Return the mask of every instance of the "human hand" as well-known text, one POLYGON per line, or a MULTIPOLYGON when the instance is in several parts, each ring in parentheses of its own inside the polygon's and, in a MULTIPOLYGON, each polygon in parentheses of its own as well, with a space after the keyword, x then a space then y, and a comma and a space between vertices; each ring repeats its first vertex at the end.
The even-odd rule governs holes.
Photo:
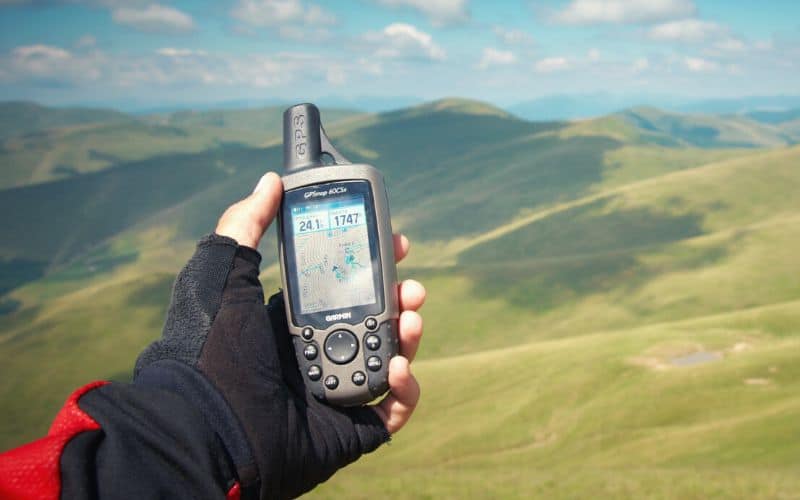
MULTIPOLYGON (((417 311, 424 301, 426 291, 419 283, 409 280, 400 284, 399 354, 389 364, 390 394, 375 407, 335 408, 317 401, 304 386, 290 341, 281 294, 273 296, 266 307, 258 275, 260 256, 255 250, 264 232, 275 217, 283 192, 278 175, 269 173, 262 178, 253 194, 228 208, 220 219, 214 235, 204 238, 198 246, 198 250, 177 279, 163 337, 144 352, 137 363, 137 378, 146 378, 145 373, 156 365, 177 361, 195 368, 220 392, 244 432, 231 431, 222 436, 235 464, 245 491, 259 490, 262 498, 298 496, 323 481, 340 468, 377 447, 405 425, 415 409, 420 391, 409 365, 417 350, 422 333, 422 320, 417 311)), ((408 253, 409 241, 397 234, 394 239, 396 259, 400 260, 408 253)))

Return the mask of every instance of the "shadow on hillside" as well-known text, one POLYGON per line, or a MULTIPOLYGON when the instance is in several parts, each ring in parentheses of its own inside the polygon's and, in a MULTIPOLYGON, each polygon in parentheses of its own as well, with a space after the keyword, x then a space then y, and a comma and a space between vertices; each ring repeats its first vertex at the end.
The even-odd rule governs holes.
POLYGON ((402 176, 391 170, 393 182, 390 186, 393 213, 402 215, 407 222, 403 229, 412 239, 422 241, 438 241, 484 233, 493 229, 522 212, 584 196, 592 186, 603 180, 605 154, 621 146, 619 141, 604 136, 581 136, 562 138, 552 134, 534 135, 544 131, 554 132, 564 124, 526 124, 523 131, 517 130, 514 135, 501 133, 497 140, 473 145, 454 142, 449 156, 420 154, 412 145, 398 139, 379 150, 380 157, 373 160, 373 164, 402 169, 402 176), (387 151, 406 149, 412 150, 413 159, 407 164, 393 164, 387 151))
POLYGON ((33 260, 19 257, 5 260, 0 260, 0 296, 27 282, 37 279, 43 275, 47 264, 39 260, 33 260))
POLYGON ((195 206, 198 212, 186 232, 196 236, 211 231, 222 207, 248 194, 260 175, 266 169, 265 150, 238 146, 227 147, 196 154, 169 154, 119 165, 109 169, 53 182, 0 191, 0 222, 9 236, 0 243, 0 249, 7 255, 17 255, 57 265, 85 253, 103 241, 163 210, 181 204, 201 192, 226 184, 228 188, 220 192, 221 199, 206 200, 195 206))
MULTIPOLYGON (((516 139, 547 131, 555 131, 567 125, 561 122, 530 122, 499 116, 459 113, 444 111, 425 114, 416 114, 405 111, 384 114, 381 121, 368 127, 356 130, 337 139, 337 145, 355 161, 365 161, 381 169, 391 187, 402 184, 406 179, 420 173, 427 172, 454 158, 462 158, 488 146, 504 145, 516 139), (363 158, 357 153, 361 149, 377 152, 379 158, 363 158)), ((502 150, 493 159, 502 160, 502 150)))
POLYGON ((137 284, 128 294, 124 302, 129 306, 137 308, 154 308, 160 312, 153 316, 147 323, 143 323, 147 331, 160 333, 163 326, 167 311, 171 301, 172 290, 176 275, 169 273, 159 273, 155 276, 149 276, 147 280, 141 284, 137 284))
POLYGON ((664 115, 660 116, 662 123, 659 127, 646 117, 634 112, 628 112, 624 115, 637 127, 647 131, 667 134, 671 138, 678 138, 683 140, 692 145, 699 147, 722 147, 723 145, 734 146, 736 144, 726 144, 717 142, 720 135, 719 129, 710 126, 690 124, 684 123, 681 119, 664 115))
POLYGON ((17 311, 21 307, 22 303, 16 299, 5 297, 7 298, 0 298, 0 317, 6 316, 11 314, 17 311))
POLYGON ((606 199, 565 211, 473 248, 463 254, 459 262, 476 283, 474 293, 484 298, 503 297, 514 305, 537 311, 546 311, 592 295, 611 292, 630 293, 662 273, 697 269, 714 263, 728 255, 728 245, 724 244, 708 247, 683 248, 679 251, 668 248, 670 244, 703 234, 701 215, 692 213, 675 215, 643 208, 609 210, 614 200, 606 199), (642 256, 665 252, 670 253, 670 258, 657 265, 643 263, 642 256))

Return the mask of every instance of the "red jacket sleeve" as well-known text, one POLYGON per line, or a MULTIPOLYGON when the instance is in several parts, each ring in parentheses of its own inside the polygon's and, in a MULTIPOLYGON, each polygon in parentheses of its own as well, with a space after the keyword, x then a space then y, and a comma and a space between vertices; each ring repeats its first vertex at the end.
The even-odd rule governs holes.
POLYGON ((141 388, 134 385, 93 382, 73 392, 57 415, 47 435, 41 439, 0 454, 0 500, 21 499, 52 500, 63 498, 143 498, 156 497, 216 498, 239 499, 240 489, 223 448, 191 406, 174 394, 141 388))
POLYGON ((105 382, 94 382, 79 389, 72 394, 56 417, 47 435, 43 438, 0 455, 0 499, 56 499, 60 497, 61 488, 60 459, 63 449, 70 440, 81 432, 100 429, 99 424, 78 407, 78 399, 88 391, 105 384, 105 382))

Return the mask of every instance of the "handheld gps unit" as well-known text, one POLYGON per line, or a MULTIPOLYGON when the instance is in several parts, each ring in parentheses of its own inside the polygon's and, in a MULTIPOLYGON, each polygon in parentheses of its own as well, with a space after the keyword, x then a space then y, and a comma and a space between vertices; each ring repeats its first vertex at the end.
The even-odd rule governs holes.
POLYGON ((318 399, 340 406, 361 405, 373 400, 388 390, 388 365, 398 348, 397 334, 399 311, 392 231, 386 190, 381 172, 368 164, 352 164, 332 146, 321 125, 319 111, 313 104, 299 104, 286 110, 283 115, 284 195, 278 218, 279 256, 288 324, 300 370, 306 385, 318 399))

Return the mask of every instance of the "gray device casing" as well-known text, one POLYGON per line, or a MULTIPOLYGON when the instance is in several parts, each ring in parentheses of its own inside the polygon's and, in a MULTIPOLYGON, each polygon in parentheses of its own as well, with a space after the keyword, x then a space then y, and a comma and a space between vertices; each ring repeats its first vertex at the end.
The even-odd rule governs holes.
POLYGON ((388 391, 388 374, 389 360, 398 353, 398 324, 399 312, 397 274, 394 253, 392 230, 387 193, 382 174, 374 167, 364 164, 337 164, 296 170, 282 177, 285 192, 302 187, 332 182, 365 180, 369 183, 374 203, 381 266, 383 273, 382 286, 384 310, 374 316, 379 326, 377 331, 367 331, 364 318, 354 318, 358 323, 336 322, 328 324, 324 329, 314 328, 313 338, 306 340, 301 335, 304 325, 295 324, 292 315, 283 234, 282 208, 278 211, 279 258, 287 320, 301 374, 307 387, 317 398, 339 406, 352 406, 365 404, 376 399, 388 391), (352 332, 358 340, 358 351, 355 358, 347 364, 335 364, 323 352, 326 336, 341 328, 352 332), (364 341, 368 335, 377 335, 382 342, 378 350, 369 350, 364 341), (309 362, 302 351, 310 343, 316 344, 319 355, 309 362), (317 381, 310 380, 307 372, 312 363, 321 366, 322 374, 317 381), (367 358, 378 355, 382 362, 381 368, 374 372, 367 367, 367 358), (324 379, 330 375, 336 376, 339 381, 338 388, 331 390, 324 386, 324 379), (367 382, 359 386, 352 381, 352 376, 357 370, 367 375, 367 382))

